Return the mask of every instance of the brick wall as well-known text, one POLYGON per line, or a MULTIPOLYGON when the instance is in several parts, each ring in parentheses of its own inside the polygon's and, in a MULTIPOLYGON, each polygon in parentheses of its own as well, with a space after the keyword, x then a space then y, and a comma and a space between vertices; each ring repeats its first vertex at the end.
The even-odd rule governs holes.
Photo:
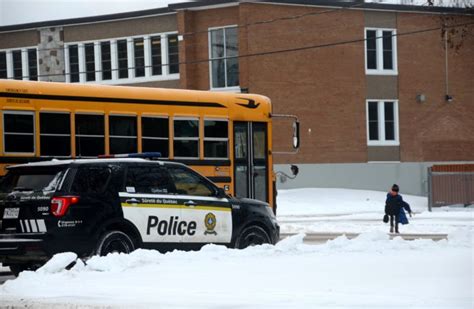
MULTIPOLYGON (((436 31, 408 36, 402 36, 398 39, 400 126, 401 161, 465 161, 474 159, 474 39, 474 28, 472 24, 468 30, 471 34, 464 38, 462 46, 458 51, 448 48, 449 94, 455 98, 452 102, 446 102, 445 97, 446 93, 445 56, 444 41, 440 31, 436 31), (416 94, 424 93, 427 100, 423 103, 415 102, 416 94)), ((440 17, 436 15, 406 14, 399 13, 398 18, 398 31, 401 33, 423 28, 434 28, 440 26, 440 17)), ((457 17, 455 23, 464 23, 472 19, 457 17)), ((457 35, 453 39, 459 42, 461 36, 457 35)))
MULTIPOLYGON (((399 103, 400 147, 394 147, 389 156, 406 162, 468 160, 474 159, 474 83, 474 37, 468 37, 457 53, 449 52, 450 93, 455 99, 451 104, 444 101, 445 89, 444 52, 440 31, 398 37, 398 77, 367 78, 365 74, 364 41, 322 48, 313 48, 297 51, 239 58, 240 86, 253 93, 264 94, 272 99, 274 113, 296 114, 301 120, 301 149, 296 156, 275 156, 276 163, 349 163, 366 162, 372 158, 384 158, 384 154, 371 148, 368 152, 366 132, 366 100, 370 94, 389 92, 399 103), (423 103, 416 102, 416 94, 425 94, 427 100, 423 103)), ((247 55, 361 39, 368 21, 385 23, 388 18, 397 28, 398 33, 439 26, 439 15, 404 13, 365 12, 361 10, 339 10, 329 13, 255 25, 253 23, 277 18, 329 10, 313 7, 242 3, 238 7, 178 12, 178 27, 180 33, 196 33, 186 37, 181 46, 181 60, 188 63, 181 73, 181 84, 183 88, 209 90, 209 66, 207 62, 188 64, 194 61, 209 58, 207 28, 237 24, 249 26, 239 28, 239 55, 247 55)), ((288 150, 291 132, 288 124, 275 122, 274 127, 274 150, 288 150)))

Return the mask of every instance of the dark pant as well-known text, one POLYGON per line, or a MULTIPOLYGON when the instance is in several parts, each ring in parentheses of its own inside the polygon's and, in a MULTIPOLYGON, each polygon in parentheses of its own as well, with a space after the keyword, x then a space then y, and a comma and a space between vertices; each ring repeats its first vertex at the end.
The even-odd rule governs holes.
POLYGON ((391 230, 392 232, 394 225, 395 227, 395 233, 399 233, 398 226, 399 220, 399 216, 397 215, 390 215, 389 218, 390 216, 390 222, 391 230))

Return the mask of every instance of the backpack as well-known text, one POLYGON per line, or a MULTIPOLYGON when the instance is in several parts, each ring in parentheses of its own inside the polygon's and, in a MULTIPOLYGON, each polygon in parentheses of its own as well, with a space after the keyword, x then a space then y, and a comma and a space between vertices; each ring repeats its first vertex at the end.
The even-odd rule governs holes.
POLYGON ((389 215, 395 215, 393 216, 399 215, 400 209, 400 205, 398 198, 394 197, 389 197, 386 202, 385 209, 385 213, 389 215))

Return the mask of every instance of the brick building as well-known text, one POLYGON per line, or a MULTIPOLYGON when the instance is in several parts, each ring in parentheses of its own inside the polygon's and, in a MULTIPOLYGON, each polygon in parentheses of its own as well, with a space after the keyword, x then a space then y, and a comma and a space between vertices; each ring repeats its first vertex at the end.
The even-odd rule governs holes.
MULTIPOLYGON (((405 193, 426 194, 426 168, 436 162, 474 162, 474 15, 472 11, 460 9, 367 3, 356 1, 286 0, 256 1, 207 0, 171 5, 166 8, 101 16, 0 27, 0 78, 33 79, 52 81, 125 85, 258 93, 271 97, 274 113, 297 114, 301 123, 301 149, 296 155, 275 155, 276 170, 287 171, 290 162, 299 164, 301 173, 294 181, 280 182, 281 187, 340 187, 384 190, 394 182, 400 183, 405 193), (447 24, 447 37, 441 29, 447 24)), ((287 123, 275 123, 274 150, 288 151, 291 132, 287 123)))

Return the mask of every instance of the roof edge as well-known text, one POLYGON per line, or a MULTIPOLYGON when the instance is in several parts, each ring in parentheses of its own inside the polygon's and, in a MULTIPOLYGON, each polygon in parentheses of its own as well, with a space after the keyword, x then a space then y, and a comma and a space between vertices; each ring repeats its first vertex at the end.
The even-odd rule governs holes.
POLYGON ((109 14, 76 18, 55 20, 49 21, 43 21, 30 23, 0 26, 0 32, 22 31, 34 29, 51 27, 60 26, 68 26, 78 24, 101 22, 114 21, 123 19, 127 19, 144 17, 156 15, 175 14, 176 12, 168 7, 163 7, 165 8, 160 8, 128 12, 109 14))

